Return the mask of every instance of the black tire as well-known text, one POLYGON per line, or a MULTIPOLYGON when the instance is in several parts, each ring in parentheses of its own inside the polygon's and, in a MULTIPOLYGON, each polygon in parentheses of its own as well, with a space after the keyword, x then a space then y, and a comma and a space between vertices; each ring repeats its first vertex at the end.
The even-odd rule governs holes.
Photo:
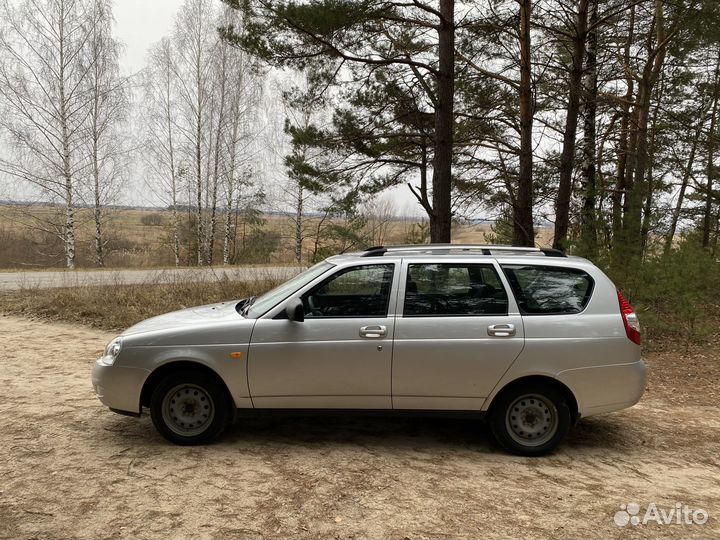
POLYGON ((501 392, 492 405, 488 417, 489 428, 498 444, 511 453, 523 456, 538 456, 546 454, 555 449, 568 433, 572 422, 572 413, 564 395, 551 385, 533 382, 516 384, 501 392))
POLYGON ((150 407, 151 417, 154 425, 160 434, 169 441, 179 445, 198 445, 207 443, 219 436, 227 424, 230 417, 230 399, 224 386, 214 377, 200 371, 185 370, 169 375, 160 381, 152 393, 150 407))

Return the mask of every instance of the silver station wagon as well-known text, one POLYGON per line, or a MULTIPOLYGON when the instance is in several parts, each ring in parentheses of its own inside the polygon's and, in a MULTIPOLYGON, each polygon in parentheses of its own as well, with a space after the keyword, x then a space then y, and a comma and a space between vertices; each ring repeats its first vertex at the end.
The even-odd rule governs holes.
POLYGON ((507 450, 522 455, 540 455, 556 447, 579 418, 630 407, 639 400, 645 388, 645 367, 640 355, 640 331, 637 316, 609 278, 589 261, 551 250, 496 246, 454 245, 376 247, 363 252, 330 257, 262 296, 168 313, 137 324, 112 341, 93 368, 93 386, 100 400, 115 412, 137 416, 148 407, 155 427, 166 439, 179 444, 200 444, 212 440, 244 410, 371 410, 472 413, 485 418, 496 441, 507 450))

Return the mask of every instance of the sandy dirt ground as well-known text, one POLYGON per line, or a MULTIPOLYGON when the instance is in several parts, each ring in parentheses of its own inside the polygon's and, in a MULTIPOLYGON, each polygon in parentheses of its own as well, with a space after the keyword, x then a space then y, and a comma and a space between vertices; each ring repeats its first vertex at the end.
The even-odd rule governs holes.
POLYGON ((627 411, 580 421, 561 449, 551 456, 533 459, 514 457, 497 450, 480 424, 471 420, 304 418, 253 419, 230 428, 217 444, 188 449, 169 445, 156 434, 147 415, 140 420, 111 414, 94 398, 90 384, 90 366, 112 335, 82 327, 0 317, 0 538, 245 538, 354 538, 369 537, 416 538, 525 537, 718 538, 720 534, 720 412, 718 408, 720 364, 717 353, 687 355, 649 354, 650 379, 647 394, 639 405, 627 411), (677 503, 707 510, 711 517, 705 525, 654 524, 620 527, 612 520, 622 503, 640 503, 642 515, 650 502, 668 510, 677 503))

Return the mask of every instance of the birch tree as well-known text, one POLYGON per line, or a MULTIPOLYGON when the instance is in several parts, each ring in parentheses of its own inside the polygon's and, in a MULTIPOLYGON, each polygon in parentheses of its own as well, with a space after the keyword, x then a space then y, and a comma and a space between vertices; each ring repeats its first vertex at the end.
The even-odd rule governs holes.
POLYGON ((87 5, 81 0, 26 0, 18 5, 10 0, 1 0, 0 16, 5 22, 4 30, 0 36, 0 94, 2 110, 0 122, 9 144, 8 155, 0 161, 0 170, 12 177, 33 185, 46 197, 60 202, 64 209, 64 223, 56 230, 64 245, 66 267, 72 269, 76 263, 76 243, 75 220, 77 184, 86 166, 81 157, 81 132, 89 114, 88 78, 89 70, 83 58, 89 39, 87 5))
POLYGON ((178 206, 183 189, 181 183, 185 172, 179 147, 180 129, 176 121, 178 104, 178 91, 176 78, 175 53, 170 37, 165 37, 151 48, 148 55, 148 63, 142 74, 142 93, 143 153, 146 170, 149 174, 150 186, 157 196, 169 206, 172 216, 171 230, 173 255, 176 267, 180 265, 181 258, 180 245, 180 219, 178 206))
POLYGON ((206 187, 210 178, 210 160, 208 151, 212 144, 208 136, 208 125, 210 121, 210 101, 212 96, 213 56, 218 39, 216 21, 212 0, 186 0, 181 7, 176 18, 173 40, 177 57, 174 64, 180 107, 179 111, 183 118, 181 130, 184 145, 191 156, 191 167, 193 179, 197 246, 197 263, 202 266, 206 260, 206 233, 204 229, 204 210, 207 191, 206 187))
POLYGON ((88 12, 87 27, 88 37, 84 56, 87 72, 86 81, 89 107, 86 125, 82 131, 84 146, 89 164, 89 190, 92 200, 94 227, 94 247, 97 266, 104 267, 105 227, 104 206, 117 189, 124 170, 128 151, 127 136, 119 129, 126 119, 128 110, 127 80, 120 76, 119 63, 121 44, 112 36, 112 6, 110 0, 93 0, 88 12))
POLYGON ((256 142, 260 131, 258 110, 262 94, 262 80, 256 75, 252 60, 247 57, 243 51, 230 47, 225 43, 227 58, 226 74, 228 87, 227 94, 227 120, 218 135, 221 146, 221 172, 220 183, 224 190, 225 199, 223 237, 223 265, 230 265, 235 243, 235 221, 243 196, 243 190, 251 186, 253 158, 259 153, 256 142))

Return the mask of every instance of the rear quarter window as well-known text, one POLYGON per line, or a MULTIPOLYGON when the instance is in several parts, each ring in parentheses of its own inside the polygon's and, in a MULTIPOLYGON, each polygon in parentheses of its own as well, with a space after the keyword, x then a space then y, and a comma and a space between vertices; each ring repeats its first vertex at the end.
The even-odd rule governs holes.
POLYGON ((521 313, 531 315, 554 314, 568 314, 579 313, 584 310, 591 298, 594 286, 594 280, 585 271, 578 269, 549 266, 523 265, 502 265, 503 270, 509 282, 518 304, 521 313))

